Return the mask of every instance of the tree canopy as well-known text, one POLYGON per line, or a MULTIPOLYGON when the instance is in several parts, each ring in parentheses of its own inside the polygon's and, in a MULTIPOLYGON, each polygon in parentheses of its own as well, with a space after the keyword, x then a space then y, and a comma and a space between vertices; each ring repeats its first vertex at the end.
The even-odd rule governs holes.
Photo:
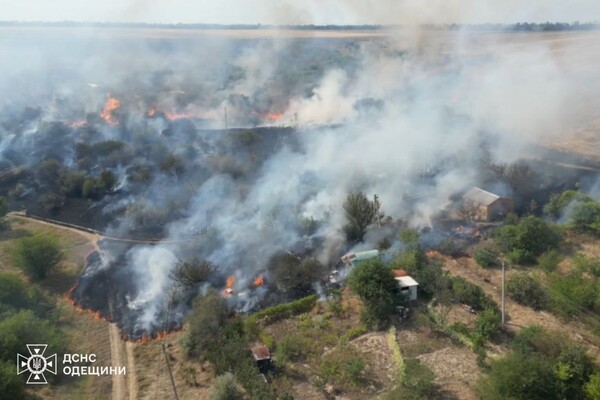
POLYGON ((24 270, 31 278, 36 280, 43 279, 47 276, 49 272, 57 266, 64 256, 61 251, 57 240, 49 235, 41 234, 36 234, 31 236, 18 239, 15 243, 13 254, 13 258, 16 266, 24 270))
POLYGON ((395 307, 401 302, 401 298, 398 292, 398 284, 391 269, 386 266, 379 260, 370 260, 360 264, 353 269, 348 279, 348 283, 351 289, 363 300, 365 307, 362 318, 365 324, 370 327, 378 329, 386 326, 389 322, 392 315, 395 311, 395 307))

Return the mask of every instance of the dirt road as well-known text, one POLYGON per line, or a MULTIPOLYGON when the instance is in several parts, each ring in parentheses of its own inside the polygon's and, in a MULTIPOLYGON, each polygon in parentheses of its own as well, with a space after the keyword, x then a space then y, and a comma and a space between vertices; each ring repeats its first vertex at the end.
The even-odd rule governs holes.
MULTIPOLYGON (((111 353, 111 366, 116 367, 124 366, 125 365, 122 358, 122 343, 117 325, 113 323, 109 323, 109 333, 111 353)), ((126 385, 125 380, 130 378, 126 375, 112 375, 112 400, 127 400, 126 385)), ((128 368, 127 374, 131 373, 128 368)))

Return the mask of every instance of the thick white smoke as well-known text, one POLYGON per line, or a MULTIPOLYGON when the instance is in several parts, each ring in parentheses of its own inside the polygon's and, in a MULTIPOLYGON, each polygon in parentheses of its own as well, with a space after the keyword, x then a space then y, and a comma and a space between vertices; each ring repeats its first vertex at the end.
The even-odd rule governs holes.
MULTIPOLYGON (((200 247, 190 252, 218 265, 222 276, 234 274, 240 287, 262 270, 274 252, 313 246, 312 238, 322 240, 314 251, 324 263, 336 259, 344 249, 344 199, 351 190, 379 195, 385 215, 406 220, 414 226, 429 226, 434 216, 449 205, 452 197, 478 181, 483 150, 489 151, 493 162, 510 162, 521 158, 533 143, 550 140, 573 124, 575 116, 568 106, 584 83, 598 77, 598 68, 581 69, 573 60, 588 59, 595 32, 582 34, 581 39, 571 39, 567 51, 561 48, 564 38, 548 39, 532 34, 439 31, 416 27, 397 31, 384 38, 357 41, 320 53, 320 41, 304 44, 297 52, 292 41, 231 42, 220 39, 201 45, 130 42, 119 51, 85 55, 86 62, 79 66, 64 48, 53 59, 57 71, 77 71, 73 78, 78 84, 54 84, 30 90, 44 98, 55 98, 55 108, 44 108, 44 118, 57 119, 65 108, 84 112, 101 108, 108 89, 118 89, 126 112, 131 111, 123 130, 108 127, 100 134, 105 139, 136 135, 152 140, 166 128, 161 120, 139 123, 149 107, 198 118, 213 118, 213 127, 223 127, 226 107, 230 127, 257 123, 297 125, 294 145, 282 140, 254 173, 257 179, 241 184, 232 174, 216 173, 201 182, 180 181, 167 175, 155 179, 141 198, 122 198, 123 206, 160 209, 168 222, 168 237, 157 246, 136 245, 128 252, 127 263, 135 272, 136 296, 129 299, 130 308, 142 311, 138 324, 150 330, 169 302, 170 275, 180 254, 186 252, 190 233, 199 232, 200 247), (296 65, 314 62, 313 75, 283 76, 296 65), (299 228, 303 220, 317 220, 318 230, 308 238, 299 228), (252 114, 285 110, 283 117, 275 122, 252 114), (188 206, 178 202, 189 192, 193 195, 188 206), (290 83, 276 88, 274 82, 290 83)), ((488 17, 488 8, 468 2, 472 7, 463 9, 457 1, 437 2, 427 7, 416 1, 390 2, 328 1, 278 7, 272 12, 295 13, 310 22, 321 23, 338 11, 346 21, 358 22, 364 14, 379 22, 461 22, 488 17)), ((0 88, 11 93, 26 77, 48 73, 41 48, 32 55, 12 48, 18 62, 32 61, 25 73, 12 66, 0 66, 0 71, 20 79, 0 79, 0 88)), ((185 136, 174 136, 167 150, 183 157, 189 150, 185 136)), ((211 150, 201 150, 202 158, 189 162, 194 169, 207 166, 211 150)), ((539 8, 527 5, 519 19, 530 18, 539 8)), ((124 218, 117 230, 128 231, 133 220, 124 218)), ((517 4, 510 0, 507 10, 517 4)))

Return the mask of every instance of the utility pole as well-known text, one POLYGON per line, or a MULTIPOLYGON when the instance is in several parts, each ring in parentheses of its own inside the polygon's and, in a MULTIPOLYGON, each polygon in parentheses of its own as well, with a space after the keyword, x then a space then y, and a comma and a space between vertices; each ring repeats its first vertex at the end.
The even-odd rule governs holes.
POLYGON ((502 300, 501 309, 502 307, 501 314, 501 322, 503 326, 505 323, 505 262, 503 259, 502 264, 502 300))
POLYGON ((228 121, 227 112, 227 108, 225 105, 224 109, 225 125, 226 129, 228 129, 228 121))
POLYGON ((166 350, 164 342, 160 344, 164 355, 170 379, 172 386, 174 396, 176 400, 179 400, 179 398, 177 390, 174 379, 169 362, 168 356, 166 350))

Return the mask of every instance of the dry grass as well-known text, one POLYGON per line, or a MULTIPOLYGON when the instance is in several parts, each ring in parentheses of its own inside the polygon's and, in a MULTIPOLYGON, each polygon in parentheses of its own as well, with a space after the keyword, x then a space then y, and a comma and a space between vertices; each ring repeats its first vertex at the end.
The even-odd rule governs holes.
POLYGON ((191 360, 186 357, 180 343, 183 333, 179 332, 170 335, 165 339, 142 344, 135 344, 134 353, 135 357, 139 399, 167 399, 174 398, 173 390, 166 364, 165 358, 160 345, 165 344, 177 390, 180 399, 208 399, 211 386, 215 377, 214 369, 207 363, 202 364, 195 360, 191 360))
MULTIPOLYGON (((95 320, 91 314, 77 311, 64 298, 69 290, 74 284, 84 265, 86 256, 93 248, 86 237, 73 232, 56 228, 45 224, 14 217, 9 218, 11 229, 0 232, 0 271, 18 274, 27 282, 27 277, 19 270, 13 266, 11 253, 14 245, 14 240, 24 236, 36 233, 43 233, 55 237, 64 251, 65 258, 46 280, 39 283, 40 288, 50 297, 56 299, 57 303, 58 327, 63 331, 67 338, 69 351, 73 353, 89 354, 93 353, 97 355, 96 366, 111 366, 110 348, 106 321, 95 320)), ((111 377, 88 376, 88 377, 64 378, 57 384, 31 390, 37 395, 45 399, 105 399, 110 397, 111 377)))

